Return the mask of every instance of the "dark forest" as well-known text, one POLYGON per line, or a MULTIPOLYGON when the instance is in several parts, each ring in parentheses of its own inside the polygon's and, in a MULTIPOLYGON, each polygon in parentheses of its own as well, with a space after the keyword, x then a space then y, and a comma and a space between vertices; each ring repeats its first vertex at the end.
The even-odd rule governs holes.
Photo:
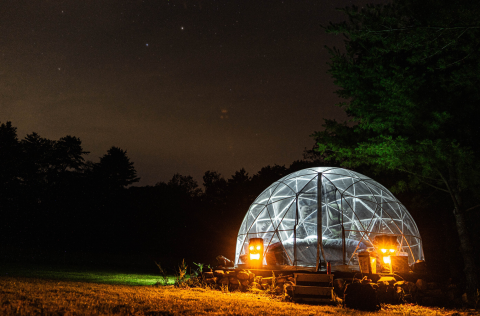
MULTIPOLYGON (((190 176, 176 174, 167 182, 159 182, 153 186, 134 186, 138 180, 133 162, 128 157, 126 151, 112 146, 98 163, 92 163, 79 138, 66 136, 58 140, 50 140, 33 133, 20 140, 11 121, 0 126, 0 217, 1 259, 10 262, 17 262, 125 267, 154 271, 156 261, 172 267, 182 260, 215 264, 215 256, 221 254, 233 260, 238 230, 249 206, 258 195, 273 182, 292 172, 313 166, 326 165, 318 154, 311 150, 305 150, 303 160, 293 161, 290 166, 266 166, 251 176, 243 167, 227 178, 215 171, 205 171, 201 185, 190 176)), ((445 273, 462 281, 462 261, 459 251, 454 219, 447 198, 433 190, 395 193, 410 212, 417 223, 422 237, 427 264, 434 273, 445 273)), ((358 167, 357 171, 369 176, 389 187, 400 180, 403 174, 390 172, 376 173, 367 167, 358 167)), ((471 234, 476 245, 480 240, 480 235, 472 226, 478 219, 478 213, 470 211, 471 234)), ((478 250, 475 255, 478 260, 478 250)))

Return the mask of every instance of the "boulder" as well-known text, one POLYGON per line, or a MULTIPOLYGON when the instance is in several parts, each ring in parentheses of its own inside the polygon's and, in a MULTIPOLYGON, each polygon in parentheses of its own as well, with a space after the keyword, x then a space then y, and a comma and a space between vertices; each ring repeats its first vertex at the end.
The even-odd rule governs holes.
POLYGON ((281 286, 276 286, 274 290, 277 295, 279 295, 283 293, 284 291, 283 285, 281 286))
POLYGON ((229 279, 228 277, 224 277, 222 278, 217 282, 220 284, 224 285, 228 285, 229 283, 229 279))
POLYGON ((280 277, 276 278, 276 283, 279 284, 285 283, 287 280, 287 278, 285 277, 280 277))
POLYGON ((244 271, 239 271, 241 272, 237 273, 236 277, 240 280, 249 280, 250 278, 250 274, 249 276, 248 272, 244 271))
POLYGON ((241 279, 240 284, 245 287, 250 285, 250 282, 247 280, 242 280, 241 279))
POLYGON ((345 283, 343 279, 339 278, 340 279, 335 279, 333 280, 333 284, 334 290, 337 296, 339 296, 343 297, 343 295, 345 288, 345 283))
POLYGON ((416 291, 417 289, 416 285, 415 284, 415 283, 407 281, 404 288, 407 292, 412 293, 416 291))
POLYGON ((428 296, 426 296, 421 299, 421 303, 422 305, 431 306, 437 306, 442 304, 442 299, 438 297, 428 296))
POLYGON ((249 285, 253 288, 260 289, 261 291, 262 287, 259 283, 255 282, 253 282, 249 285))
POLYGON ((434 290, 439 288, 439 284, 435 282, 428 282, 427 285, 427 289, 430 290, 434 290))
POLYGON ((284 287, 286 291, 293 291, 293 288, 294 286, 292 282, 286 282, 288 283, 284 283, 284 287))
POLYGON ((212 278, 214 277, 214 273, 212 272, 203 272, 202 275, 204 277, 207 279, 212 278))
POLYGON ((238 285, 240 284, 239 280, 235 277, 233 276, 229 276, 228 279, 230 284, 234 284, 238 285))
POLYGON ((215 277, 223 277, 225 274, 226 273, 222 270, 215 270, 213 273, 215 277))
POLYGON ((217 278, 215 277, 211 277, 213 278, 209 278, 204 281, 208 284, 216 284, 217 278))
POLYGON ((425 294, 428 296, 442 298, 444 297, 444 295, 441 289, 437 288, 438 289, 427 290, 425 294))
POLYGON ((422 279, 418 279, 416 282, 416 285, 417 289, 422 291, 426 290, 428 286, 427 287, 427 282, 422 279))
POLYGON ((273 278, 271 277, 266 277, 268 278, 263 278, 261 279, 263 284, 264 283, 272 284, 273 278))

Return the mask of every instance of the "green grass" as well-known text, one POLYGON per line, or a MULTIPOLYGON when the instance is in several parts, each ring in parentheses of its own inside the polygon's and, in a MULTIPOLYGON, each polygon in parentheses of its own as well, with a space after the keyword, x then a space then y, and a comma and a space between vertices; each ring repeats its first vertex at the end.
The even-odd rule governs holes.
MULTIPOLYGON (((134 274, 123 271, 107 270, 77 267, 71 267, 44 265, 24 265, 2 264, 0 267, 0 276, 7 277, 20 277, 35 278, 55 280, 65 280, 72 281, 91 282, 103 284, 114 284, 138 286, 154 285, 162 280, 160 274, 134 274)), ((174 277, 170 276, 168 281, 169 285, 174 283, 174 277)))

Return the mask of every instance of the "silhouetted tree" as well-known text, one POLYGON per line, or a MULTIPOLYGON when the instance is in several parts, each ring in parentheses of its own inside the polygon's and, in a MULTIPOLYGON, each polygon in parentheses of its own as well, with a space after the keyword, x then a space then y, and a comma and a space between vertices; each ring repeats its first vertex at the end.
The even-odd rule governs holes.
POLYGON ((202 190, 198 187, 198 183, 190 176, 183 176, 177 173, 175 173, 172 178, 167 184, 167 186, 173 189, 179 193, 189 197, 198 197, 202 190))
POLYGON ((84 152, 80 139, 76 137, 70 136, 65 136, 56 141, 53 146, 53 160, 54 166, 57 172, 74 171, 78 172, 84 169, 85 165, 83 155, 90 153, 85 151, 84 152))
POLYGON ((94 172, 99 177, 101 182, 109 189, 115 190, 124 188, 127 186, 139 181, 134 165, 127 156, 127 152, 117 147, 111 147, 104 156, 100 158, 100 162, 94 165, 94 172))
POLYGON ((206 171, 203 177, 204 194, 203 198, 204 202, 208 204, 210 209, 214 209, 220 206, 224 207, 226 198, 227 190, 227 181, 222 177, 220 173, 213 171, 206 171))

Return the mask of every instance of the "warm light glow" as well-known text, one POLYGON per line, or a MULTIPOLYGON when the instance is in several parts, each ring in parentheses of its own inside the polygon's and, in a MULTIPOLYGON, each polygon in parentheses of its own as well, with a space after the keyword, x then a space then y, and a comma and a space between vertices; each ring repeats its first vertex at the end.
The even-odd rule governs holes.
POLYGON ((371 264, 375 264, 376 262, 376 258, 371 258, 371 264))
POLYGON ((257 247, 257 250, 260 250, 261 248, 261 246, 259 244, 257 247))
POLYGON ((390 264, 391 263, 391 259, 390 256, 387 256, 383 257, 383 260, 385 264, 390 264))
POLYGON ((389 249, 390 253, 394 253, 395 251, 395 249, 390 249, 390 251, 389 249))
POLYGON ((250 246, 250 250, 254 250, 254 246, 250 246))
POLYGON ((258 253, 256 254, 250 254, 250 260, 259 260, 260 258, 260 254, 258 253))
POLYGON ((381 249, 382 254, 383 253, 386 253, 387 251, 387 249, 381 249))

